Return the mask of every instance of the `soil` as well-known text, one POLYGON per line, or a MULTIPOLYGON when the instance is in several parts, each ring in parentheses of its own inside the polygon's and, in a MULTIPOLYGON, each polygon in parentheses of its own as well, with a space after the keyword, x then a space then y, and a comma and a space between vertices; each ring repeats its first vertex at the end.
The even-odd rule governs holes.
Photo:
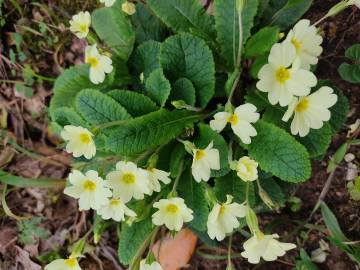
MULTIPOLYGON (((59 141, 47 127, 46 107, 51 95, 51 81, 34 85, 34 96, 30 99, 18 94, 14 89, 14 83, 0 83, 0 120, 7 111, 7 131, 1 130, 0 137, 3 145, 0 155, 0 168, 20 176, 36 178, 40 176, 63 179, 69 171, 70 157, 57 148, 59 141), (29 150, 34 154, 31 158, 23 149, 29 150), (8 144, 15 139, 17 144, 8 144)), ((272 224, 273 231, 285 237, 296 227, 295 221, 304 221, 309 217, 327 179, 326 167, 331 156, 345 140, 348 126, 360 117, 360 86, 343 82, 337 71, 338 66, 346 60, 344 56, 345 50, 352 45, 360 42, 360 11, 352 6, 334 18, 330 18, 321 24, 324 35, 323 52, 317 70, 317 75, 321 78, 330 80, 343 91, 349 100, 351 110, 346 124, 334 139, 324 160, 313 163, 313 175, 311 179, 298 187, 295 196, 301 199, 301 209, 293 213, 288 205, 279 213, 263 214, 261 218, 264 227, 275 220, 279 222, 272 224)), ((88 214, 77 212, 76 202, 63 195, 61 189, 45 190, 33 188, 12 189, 6 200, 12 212, 22 216, 32 215, 45 217, 41 226, 50 231, 52 236, 30 245, 20 244, 16 222, 0 213, 0 270, 29 269, 38 269, 30 263, 26 256, 30 256, 35 263, 39 263, 36 257, 58 247, 59 249, 66 244, 70 234, 73 240, 77 238, 89 229, 88 214), (21 267, 24 262, 29 264, 29 268, 21 267)), ((84 44, 69 36, 59 22, 51 22, 58 27, 53 29, 54 35, 58 35, 61 42, 56 42, 57 46, 45 43, 35 47, 28 46, 26 53, 33 56, 28 61, 36 73, 54 78, 65 68, 81 61, 84 44)), ((335 175, 334 180, 325 200, 338 219, 343 232, 354 241, 360 239, 360 204, 350 200, 346 187, 345 175, 347 170, 345 164, 341 164, 335 175)), ((14 80, 21 79, 19 65, 9 61, 9 47, 14 48, 9 32, 15 31, 14 24, 21 18, 14 16, 7 20, 0 33, 0 80, 14 80)), ((82 261, 83 270, 99 269, 98 260, 102 261, 106 270, 126 268, 112 266, 116 256, 115 227, 103 236, 99 247, 88 255, 88 259, 82 261)), ((293 269, 299 250, 294 250, 275 262, 264 263, 254 267, 239 259, 233 259, 234 269, 284 270, 293 269)), ((317 266, 324 270, 355 270, 360 268, 337 248, 331 246, 326 262, 317 266)), ((325 239, 328 235, 326 230, 319 231, 302 229, 295 237, 289 237, 288 241, 297 243, 309 253, 318 248, 320 239, 325 239)), ((195 253, 188 269, 222 270, 226 268, 226 260, 209 260, 195 253)), ((305 16, 314 22, 321 18, 338 0, 314 0, 313 6, 305 16)), ((43 9, 31 5, 26 9, 27 23, 32 19, 49 22, 49 18, 43 9)), ((55 1, 46 1, 47 5, 57 12, 57 19, 64 22, 68 21, 70 12, 65 4, 61 6, 55 1)), ((233 253, 241 253, 244 237, 237 235, 233 240, 233 253)), ((309 222, 325 229, 321 215, 318 211, 309 222)), ((359 147, 353 147, 348 151, 354 154, 359 162, 359 147)), ((17 13, 9 3, 7 12, 17 13)), ((224 255, 222 247, 213 254, 224 255)), ((227 248, 224 242, 223 249, 227 248)))

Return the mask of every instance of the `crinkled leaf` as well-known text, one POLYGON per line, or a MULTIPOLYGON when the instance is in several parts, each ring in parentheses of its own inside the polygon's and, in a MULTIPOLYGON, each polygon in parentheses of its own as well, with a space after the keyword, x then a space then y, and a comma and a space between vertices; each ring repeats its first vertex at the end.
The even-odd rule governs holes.
POLYGON ((345 56, 354 62, 352 63, 354 64, 342 63, 339 68, 339 70, 338 68, 339 73, 343 79, 351 83, 360 83, 360 44, 356 44, 346 50, 345 56))
POLYGON ((53 112, 56 108, 63 107, 72 107, 76 94, 82 90, 87 88, 100 89, 106 86, 107 82, 98 85, 94 85, 89 79, 89 69, 88 65, 77 65, 66 70, 58 77, 54 85, 53 91, 54 95, 51 100, 50 105, 50 113, 53 118, 53 112))
MULTIPOLYGON (((214 5, 214 13, 217 35, 217 40, 220 45, 222 55, 226 60, 229 66, 234 66, 238 51, 239 45, 239 19, 238 14, 236 10, 236 0, 215 0, 214 5)), ((242 13, 243 35, 243 42, 245 43, 248 38, 249 38, 251 29, 253 25, 253 21, 257 11, 258 4, 258 0, 253 0, 251 1, 245 1, 244 9, 242 13)))
POLYGON ((179 193, 180 197, 184 199, 187 206, 194 211, 193 213, 194 219, 188 224, 192 227, 200 231, 206 231, 206 225, 209 212, 208 205, 205 196, 205 190, 201 183, 198 183, 193 179, 190 168, 187 168, 180 178, 177 190, 179 193))
POLYGON ((172 101, 177 100, 183 100, 186 104, 194 106, 196 102, 196 98, 195 89, 191 81, 185 78, 179 78, 174 84, 171 91, 169 99, 172 101))
POLYGON ((155 41, 150 40, 143 43, 139 46, 138 46, 134 52, 134 53, 131 58, 131 63, 133 67, 137 74, 139 74, 143 72, 144 76, 144 78, 148 78, 148 77, 153 70, 160 68, 160 43, 155 41))
POLYGON ((79 126, 86 127, 87 125, 84 119, 72 108, 65 107, 61 107, 56 109, 53 111, 53 120, 55 121, 62 126, 69 125, 79 126))
POLYGON ((269 24, 279 26, 283 30, 294 24, 296 22, 306 13, 310 7, 313 1, 311 0, 290 0, 286 1, 272 0, 271 2, 275 7, 273 10, 273 14, 264 13, 266 14, 266 18, 264 15, 265 20, 265 24, 269 24), (283 2, 287 2, 283 5, 281 5, 283 2), (280 5, 282 6, 279 8, 280 5))
MULTIPOLYGON (((214 190, 217 197, 220 201, 225 202, 226 200, 226 195, 230 195, 234 197, 234 201, 238 203, 243 203, 246 199, 246 189, 247 183, 240 179, 237 175, 235 171, 231 171, 228 175, 216 179, 215 184, 214 190)), ((251 205, 254 206, 256 201, 254 187, 253 183, 249 181, 249 200, 251 205)))
POLYGON ((202 36, 209 37, 213 36, 214 30, 213 21, 211 17, 203 8, 198 0, 148 0, 147 3, 152 11, 169 27, 175 32, 191 32, 193 28, 196 32, 201 33, 202 36))
POLYGON ((136 38, 136 42, 139 44, 150 40, 159 41, 163 41, 166 36, 167 32, 166 26, 152 13, 150 11, 143 3, 138 2, 136 5, 136 13, 131 16, 132 21, 135 27, 136 38))
POLYGON ((284 130, 272 124, 259 120, 255 125, 258 135, 253 137, 250 145, 244 145, 244 147, 248 149, 249 156, 257 161, 262 169, 267 172, 269 172, 278 177, 282 180, 295 183, 306 181, 311 175, 311 165, 308 152, 305 147, 298 142, 289 134, 284 130))
POLYGON ((182 133, 187 126, 200 119, 200 115, 193 112, 182 110, 168 111, 163 109, 134 119, 120 123, 116 126, 112 128, 106 143, 107 147, 118 153, 127 155, 140 153, 153 147, 167 143, 182 133))
POLYGON ((158 110, 158 106, 148 97, 142 94, 133 91, 125 90, 112 90, 107 94, 115 100, 122 106, 124 107, 131 116, 136 117, 147 114, 154 111, 158 110))
POLYGON ((105 8, 96 9, 92 14, 92 26, 95 30, 97 34, 118 56, 124 60, 127 60, 132 52, 135 40, 135 33, 131 24, 130 20, 121 9, 114 7, 103 7, 105 8))
POLYGON ((174 82, 180 78, 187 78, 192 82, 195 88, 196 92, 197 103, 200 107, 204 108, 213 96, 215 91, 215 67, 212 53, 209 48, 203 40, 188 33, 183 33, 169 37, 161 46, 161 55, 160 60, 167 78, 174 82))
POLYGON ((148 241, 152 231, 153 231, 151 218, 147 218, 139 222, 134 223, 130 226, 125 222, 122 223, 122 227, 121 232, 119 238, 118 255, 120 260, 123 264, 128 265, 131 263, 138 251, 144 243, 146 241, 148 241))
POLYGON ((249 58, 258 56, 263 55, 268 52, 269 52, 272 46, 278 41, 279 37, 279 28, 275 26, 276 27, 266 27, 261 29, 250 38, 246 44, 245 49, 245 58, 249 58))
POLYGON ((158 104, 161 106, 164 106, 170 94, 171 90, 171 85, 167 78, 164 76, 163 71, 160 67, 151 73, 147 79, 145 85, 145 92, 147 96, 148 96, 158 104))
POLYGON ((328 148, 331 142, 332 136, 333 134, 332 129, 329 123, 324 123, 324 126, 320 129, 311 129, 310 132, 307 136, 303 137, 297 137, 297 140, 304 145, 307 149, 311 158, 313 158, 322 159, 328 148))
POLYGON ((88 122, 94 125, 101 124, 118 120, 122 120, 132 118, 125 109, 124 107, 123 107, 113 99, 105 94, 104 94, 99 91, 91 89, 82 90, 77 96, 75 103, 76 109, 88 122))
POLYGON ((211 176, 214 177, 220 177, 227 174, 230 171, 228 157, 228 147, 226 142, 222 136, 215 131, 211 129, 208 125, 203 124, 199 124, 199 134, 196 140, 195 141, 196 146, 199 148, 203 149, 207 147, 212 141, 213 143, 213 147, 219 151, 220 157, 220 170, 212 170, 211 172, 211 176))

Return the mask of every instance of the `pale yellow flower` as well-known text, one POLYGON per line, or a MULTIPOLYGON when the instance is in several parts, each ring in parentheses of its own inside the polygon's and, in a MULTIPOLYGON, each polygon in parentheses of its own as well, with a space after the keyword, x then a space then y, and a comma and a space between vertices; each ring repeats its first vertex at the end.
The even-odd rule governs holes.
POLYGON ((296 245, 291 243, 283 243, 278 241, 279 236, 277 234, 269 235, 265 235, 260 232, 258 234, 254 235, 243 244, 244 250, 241 254, 244 258, 247 258, 249 263, 255 264, 259 264, 261 257, 266 261, 275 261, 279 257, 285 255, 286 251, 296 248, 296 245))
POLYGON ((164 183, 164 184, 168 184, 172 181, 171 180, 169 177, 170 173, 154 168, 148 168, 147 170, 149 177, 149 184, 150 194, 148 195, 152 195, 153 192, 160 192, 161 190, 161 188, 160 181, 164 183))
POLYGON ((91 46, 87 46, 85 50, 85 63, 89 64, 90 66, 90 71, 89 75, 91 83, 97 84, 102 83, 105 79, 105 75, 106 73, 110 73, 113 71, 112 60, 108 57, 104 55, 101 55, 98 50, 96 44, 91 46))
POLYGON ((53 261, 49 264, 45 266, 45 270, 82 270, 82 269, 79 265, 77 260, 74 258, 69 258, 67 259, 58 259, 53 261))
POLYGON ((107 204, 103 205, 97 212, 104 220, 112 219, 118 222, 125 220, 125 215, 131 217, 136 217, 137 215, 135 212, 128 208, 124 202, 121 199, 113 198, 109 200, 107 204))
POLYGON ((238 176, 244 181, 255 181, 258 177, 258 169, 257 171, 258 163, 254 160, 251 159, 247 156, 245 156, 241 158, 234 164, 236 164, 235 168, 238 176))
POLYGON ((147 264, 145 259, 140 262, 140 269, 138 270, 163 270, 163 269, 159 263, 155 261, 150 264, 147 264))
POLYGON ((323 126, 323 122, 330 121, 331 113, 329 109, 331 107, 337 102, 337 95, 333 93, 333 89, 329 87, 321 87, 320 89, 308 96, 298 98, 294 98, 292 102, 288 107, 287 111, 284 115, 282 119, 283 121, 287 121, 291 118, 293 114, 295 115, 292 121, 291 126, 291 133, 295 135, 299 134, 300 138, 306 136, 310 131, 310 129, 319 129, 323 126))
POLYGON ((193 149, 193 157, 192 170, 192 174, 196 182, 201 182, 201 180, 206 181, 210 179, 211 170, 220 170, 220 157, 219 152, 217 149, 213 148, 213 142, 212 142, 204 149, 193 149))
POLYGON ((100 177, 96 171, 91 170, 85 173, 85 175, 79 171, 75 170, 69 174, 69 181, 71 184, 71 186, 65 188, 64 191, 65 194, 74 198, 79 199, 79 210, 89 210, 90 208, 96 210, 100 209, 102 206, 107 204, 109 200, 108 198, 112 196, 110 189, 104 186, 104 180, 100 177))
POLYGON ((100 4, 101 3, 105 4, 106 7, 110 7, 117 1, 115 0, 100 0, 100 4))
POLYGON ((165 225, 169 230, 176 231, 180 231, 183 226, 184 222, 190 222, 193 218, 193 211, 187 207, 183 199, 181 198, 172 198, 168 199, 162 199, 154 204, 153 207, 159 210, 152 215, 152 223, 158 226, 165 225))
POLYGON ((113 189, 114 197, 119 198, 126 203, 133 198, 139 200, 144 199, 144 194, 150 194, 149 181, 149 177, 148 173, 144 170, 138 167, 132 162, 127 162, 121 161, 116 164, 116 170, 109 173, 106 177, 106 185, 113 189))
POLYGON ((72 153, 74 157, 78 157, 83 156, 88 159, 91 159, 96 153, 96 148, 95 144, 93 140, 93 134, 86 128, 69 125, 66 125, 61 133, 61 137, 66 141, 67 141, 66 150, 68 153, 72 153))
POLYGON ((122 4, 122 11, 128 14, 129 15, 133 15, 136 11, 135 4, 128 1, 127 1, 122 4))
POLYGON ((216 239, 221 242, 226 236, 226 234, 233 232, 234 229, 238 228, 240 224, 237 218, 241 218, 246 216, 246 212, 247 208, 245 204, 232 203, 233 196, 227 195, 227 201, 222 204, 216 204, 211 211, 208 217, 207 226, 208 235, 212 239, 216 239))
POLYGON ((214 120, 210 120, 210 127, 217 132, 221 132, 229 122, 231 125, 231 127, 234 133, 240 138, 243 143, 247 144, 251 144, 251 137, 257 136, 257 130, 250 124, 257 122, 260 116, 256 111, 257 109, 253 104, 248 103, 241 105, 236 108, 233 114, 226 112, 219 112, 214 115, 214 120))
POLYGON ((83 12, 80 12, 72 17, 72 20, 70 20, 70 30, 79 38, 86 38, 89 32, 89 28, 91 24, 91 17, 89 12, 87 11, 83 12))

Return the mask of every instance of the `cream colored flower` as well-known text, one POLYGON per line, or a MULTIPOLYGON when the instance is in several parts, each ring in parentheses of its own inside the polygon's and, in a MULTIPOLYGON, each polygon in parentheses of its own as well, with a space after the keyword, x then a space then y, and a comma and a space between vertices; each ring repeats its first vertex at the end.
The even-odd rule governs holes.
POLYGON ((249 181, 255 181, 258 177, 258 172, 257 170, 258 164, 255 160, 251 159, 247 156, 245 156, 241 158, 240 157, 239 161, 235 161, 235 167, 234 169, 236 170, 237 174, 242 180, 246 182, 249 181))
POLYGON ((106 7, 110 7, 117 1, 115 0, 100 0, 100 4, 101 3, 105 4, 106 7))
POLYGON ((329 108, 333 106, 337 101, 337 95, 333 93, 333 89, 326 86, 322 87, 317 91, 308 96, 298 98, 294 98, 292 102, 289 106, 287 111, 284 115, 282 119, 283 121, 287 121, 295 114, 294 118, 291 124, 291 133, 294 135, 299 134, 300 138, 305 136, 310 132, 310 128, 315 129, 319 129, 323 126, 323 122, 330 120, 331 114, 329 108))
POLYGON ((89 210, 90 208, 96 210, 101 209, 99 208, 107 204, 109 199, 108 198, 112 196, 110 189, 104 186, 104 180, 100 177, 96 171, 91 170, 85 173, 85 175, 79 171, 75 170, 69 174, 69 181, 72 186, 67 187, 63 190, 65 194, 74 198, 79 199, 79 210, 89 210))
POLYGON ((86 38, 89 32, 89 28, 91 24, 91 16, 89 12, 87 11, 83 12, 80 12, 72 17, 72 20, 70 20, 70 31, 74 33, 78 38, 86 38))
POLYGON ((210 179, 211 170, 220 170, 220 159, 219 152, 217 149, 213 148, 213 142, 212 142, 204 149, 193 149, 192 174, 196 182, 201 182, 201 180, 206 181, 210 179))
POLYGON ((113 71, 112 60, 108 57, 100 54, 97 48, 96 44, 91 46, 87 46, 85 50, 85 63, 89 64, 90 66, 90 72, 89 76, 92 83, 97 84, 102 83, 105 79, 105 75, 106 73, 110 73, 113 71))
POLYGON ((193 211, 186 206, 184 200, 181 198, 173 198, 169 199, 162 199, 154 204, 153 207, 159 209, 159 210, 152 215, 152 223, 158 226, 165 225, 169 230, 176 231, 180 231, 182 227, 184 222, 190 222, 193 218, 193 211))
POLYGON ((140 262, 140 269, 138 270, 163 270, 161 266, 158 262, 155 261, 150 264, 146 264, 146 260, 145 259, 140 262))
POLYGON ((133 198, 139 200, 144 199, 144 194, 150 194, 149 183, 149 177, 148 173, 144 170, 139 168, 132 162, 127 162, 121 161, 116 164, 116 170, 109 173, 106 177, 106 185, 113 189, 114 197, 119 198, 125 203, 129 201, 133 198))
POLYGON ((125 216, 136 217, 137 215, 135 212, 128 208, 124 202, 121 199, 113 198, 112 199, 108 201, 108 203, 100 208, 97 212, 104 220, 112 219, 118 222, 125 220, 125 216))
POLYGON ((160 192, 161 188, 160 181, 164 183, 164 184, 168 184, 172 181, 171 180, 169 177, 170 173, 154 168, 148 168, 147 171, 149 175, 149 184, 150 194, 148 195, 152 195, 153 192, 160 192))
POLYGON ((77 260, 74 258, 69 258, 67 259, 58 259, 53 261, 49 264, 45 266, 45 270, 82 270, 82 269, 79 265, 77 260))
POLYGON ((295 47, 289 42, 284 42, 280 44, 275 44, 272 48, 268 59, 269 63, 265 65, 260 69, 258 77, 260 79, 256 85, 259 90, 264 92, 268 92, 268 96, 269 102, 273 105, 278 103, 282 106, 287 106, 292 100, 293 96, 302 96, 310 94, 310 89, 317 84, 317 79, 312 72, 300 68, 300 60, 295 61, 297 55, 295 47))
POLYGON ((279 257, 285 255, 286 251, 296 248, 296 245, 291 243, 282 243, 275 239, 279 238, 278 234, 269 235, 265 235, 260 232, 258 234, 253 236, 245 242, 243 246, 245 250, 240 254, 245 258, 247 258, 249 263, 256 264, 260 262, 261 257, 266 261, 275 261, 279 257))
POLYGON ((310 70, 310 66, 318 63, 318 58, 321 54, 323 50, 321 46, 323 39, 318 33, 316 26, 311 25, 310 21, 306 19, 302 19, 296 24, 292 30, 290 30, 284 42, 290 42, 295 47, 296 51, 297 58, 300 60, 302 69, 310 70))
POLYGON ((214 120, 210 120, 210 127, 217 132, 221 132, 229 122, 231 125, 231 127, 235 134, 240 138, 243 143, 247 144, 251 144, 251 138, 257 135, 255 128, 250 124, 257 122, 260 116, 256 111, 257 109, 253 104, 248 103, 241 105, 236 108, 233 114, 226 112, 219 112, 214 115, 214 120))
POLYGON ((72 153, 74 157, 78 157, 83 156, 88 159, 91 159, 96 153, 96 147, 92 137, 94 135, 86 128, 69 125, 66 125, 61 133, 61 137, 66 141, 68 141, 66 146, 66 150, 68 153, 72 153))
POLYGON ((211 239, 216 239, 221 242, 226 236, 226 234, 233 232, 234 229, 238 228, 240 224, 237 218, 241 218, 246 216, 246 212, 247 208, 245 204, 232 203, 233 196, 227 195, 227 201, 221 205, 217 203, 213 208, 208 216, 207 227, 208 234, 211 239))
POLYGON ((128 1, 127 1, 122 4, 122 11, 128 14, 129 15, 133 15, 136 11, 136 9, 135 4, 128 1))

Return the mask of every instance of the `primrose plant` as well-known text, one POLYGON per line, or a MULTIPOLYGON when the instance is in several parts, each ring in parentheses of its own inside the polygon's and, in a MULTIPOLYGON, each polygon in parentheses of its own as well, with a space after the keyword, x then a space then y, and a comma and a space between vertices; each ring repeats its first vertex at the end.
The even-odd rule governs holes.
MULTIPOLYGON (((311 175, 311 160, 323 157, 334 135, 345 122, 349 104, 340 90, 327 81, 319 81, 314 72, 322 51, 323 36, 318 25, 326 18, 335 15, 350 5, 359 5, 358 1, 341 1, 315 24, 301 17, 311 5, 311 0, 294 1, 283 6, 277 1, 214 0, 212 11, 206 11, 198 0, 150 0, 146 1, 100 0, 105 6, 91 12, 82 10, 70 20, 70 29, 78 38, 88 40, 84 60, 85 64, 69 68, 57 79, 50 105, 51 126, 60 133, 66 144, 66 151, 75 157, 65 194, 79 200, 79 211, 94 209, 94 238, 97 243, 106 226, 100 226, 111 221, 119 224, 119 261, 133 269, 162 269, 150 251, 161 225, 174 234, 186 226, 207 243, 221 241, 247 225, 251 237, 244 241, 242 255, 249 263, 258 264, 260 260, 273 261, 295 247, 294 243, 282 243, 277 234, 265 234, 258 221, 257 212, 278 211, 284 204, 296 184, 308 180, 311 175)), ((80 269, 78 258, 82 255, 87 235, 76 246, 68 259, 59 259, 49 264, 45 269, 80 269)))

